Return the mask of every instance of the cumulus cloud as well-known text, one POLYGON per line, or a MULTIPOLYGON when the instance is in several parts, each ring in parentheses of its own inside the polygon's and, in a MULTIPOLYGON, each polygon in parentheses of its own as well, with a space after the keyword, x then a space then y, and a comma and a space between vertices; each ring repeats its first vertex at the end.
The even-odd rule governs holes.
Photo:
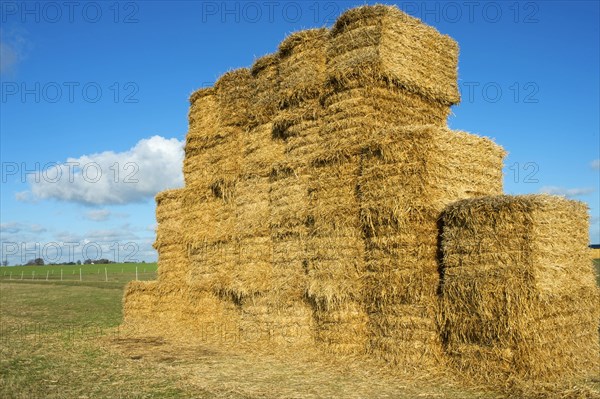
POLYGON ((575 197, 582 196, 590 194, 594 192, 594 188, 567 188, 552 186, 545 186, 540 189, 540 192, 543 193, 562 196, 570 198, 575 197))
POLYGON ((160 136, 154 136, 147 139, 142 139, 130 150, 123 152, 106 151, 101 153, 81 156, 77 158, 68 158, 66 162, 49 165, 33 175, 27 176, 31 191, 17 193, 17 200, 48 199, 81 203, 87 205, 123 204, 144 201, 154 196, 160 191, 170 188, 177 188, 183 185, 182 165, 184 153, 183 142, 176 139, 167 139, 160 136))
POLYGON ((591 162, 591 165, 592 169, 596 170, 600 170, 600 159, 596 159, 591 162))

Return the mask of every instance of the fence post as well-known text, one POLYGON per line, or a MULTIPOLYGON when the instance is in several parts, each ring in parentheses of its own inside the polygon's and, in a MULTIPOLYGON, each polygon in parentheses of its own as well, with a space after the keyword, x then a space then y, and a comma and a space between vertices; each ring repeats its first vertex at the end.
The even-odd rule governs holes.
POLYGON ((35 275, 35 271, 32 271, 32 280, 34 280, 35 275))
POLYGON ((61 269, 61 281, 63 281, 63 269, 61 269))
POLYGON ((82 281, 82 269, 80 268, 79 270, 80 274, 79 272, 80 276, 80 281, 82 281))
POLYGON ((108 282, 107 272, 107 268, 105 266, 105 282, 108 282))
POLYGON ((10 272, 9 280, 12 280, 12 272, 10 272))
POLYGON ((21 276, 21 280, 23 280, 23 276, 24 272, 22 270, 21 276))
POLYGON ((137 265, 135 270, 136 272, 136 282, 138 279, 138 268, 137 265))
POLYGON ((48 281, 49 273, 49 269, 47 272, 46 281, 48 281))

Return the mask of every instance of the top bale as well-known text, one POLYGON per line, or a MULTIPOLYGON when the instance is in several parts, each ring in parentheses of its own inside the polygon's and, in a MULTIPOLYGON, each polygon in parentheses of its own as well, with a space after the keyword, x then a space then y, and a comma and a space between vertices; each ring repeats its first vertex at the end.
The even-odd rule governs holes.
POLYGON ((201 98, 215 94, 215 89, 212 87, 207 87, 205 88, 201 88, 197 90, 190 95, 189 100, 190 106, 193 106, 196 101, 197 100, 201 98))
POLYGON ((251 90, 252 90, 251 113, 252 124, 259 125, 270 122, 278 110, 280 98, 277 81, 279 58, 278 54, 269 54, 257 59, 254 63, 250 71, 253 78, 251 90))
POLYGON ((313 29, 296 32, 287 37, 279 46, 279 56, 280 60, 278 74, 278 81, 281 98, 281 106, 286 107, 297 104, 302 101, 319 97, 326 79, 325 69, 326 61, 326 49, 329 33, 328 29, 313 29))
POLYGON ((216 93, 220 110, 220 118, 223 126, 239 126, 246 127, 250 122, 250 113, 252 77, 249 68, 242 68, 230 71, 222 75, 215 84, 216 93))
POLYGON ((350 78, 361 77, 367 81, 376 80, 386 80, 435 101, 450 105, 460 102, 460 96, 457 85, 458 44, 448 36, 440 34, 437 30, 404 13, 394 6, 375 5, 359 7, 348 11, 341 15, 332 29, 327 52, 327 74, 330 81, 344 81, 350 78))

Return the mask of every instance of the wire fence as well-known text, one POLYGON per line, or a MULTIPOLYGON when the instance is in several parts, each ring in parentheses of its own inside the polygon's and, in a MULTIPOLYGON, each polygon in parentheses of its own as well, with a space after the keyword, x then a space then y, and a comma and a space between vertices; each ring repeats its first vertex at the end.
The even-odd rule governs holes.
POLYGON ((42 266, 37 270, 3 270, 0 274, 1 281, 46 281, 50 282, 54 281, 93 282, 125 282, 133 280, 139 280, 143 281, 156 279, 157 273, 155 268, 136 267, 135 269, 128 268, 100 267, 91 267, 87 266, 78 268, 59 268, 46 269, 42 266))

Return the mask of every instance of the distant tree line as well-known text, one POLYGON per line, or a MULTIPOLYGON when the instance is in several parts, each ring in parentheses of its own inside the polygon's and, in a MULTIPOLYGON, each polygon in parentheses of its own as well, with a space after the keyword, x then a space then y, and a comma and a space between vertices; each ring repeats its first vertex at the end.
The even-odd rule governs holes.
MULTIPOLYGON (((58 265, 81 265, 82 263, 80 259, 75 262, 70 262, 54 263, 54 262, 46 264, 43 258, 36 258, 28 261, 25 265, 30 266, 58 265)), ((97 264, 111 264, 116 262, 103 258, 94 260, 90 259, 86 259, 83 263, 84 265, 97 264)), ((7 266, 9 262, 4 261, 2 266, 7 266)))

